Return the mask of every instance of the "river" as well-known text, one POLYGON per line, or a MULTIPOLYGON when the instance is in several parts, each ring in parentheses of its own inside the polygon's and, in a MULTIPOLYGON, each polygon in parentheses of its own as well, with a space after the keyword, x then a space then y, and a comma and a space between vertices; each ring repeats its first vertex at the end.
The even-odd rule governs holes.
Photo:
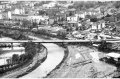
MULTIPOLYGON (((22 77, 23 78, 40 78, 44 77, 58 65, 62 60, 64 56, 64 49, 61 47, 60 47, 57 45, 53 43, 42 43, 42 45, 44 45, 47 49, 48 53, 47 58, 40 66, 28 74, 22 77)), ((39 40, 44 40, 42 38, 38 38, 33 36, 28 36, 31 38, 33 38, 39 40)))
MULTIPOLYGON (((64 54, 64 48, 60 47, 57 45, 53 43, 42 43, 42 45, 43 45, 47 48, 47 52, 48 52, 47 58, 41 65, 31 72, 22 77, 23 78, 40 78, 44 77, 51 71, 63 60, 64 54)), ((39 37, 39 38, 32 36, 28 36, 31 38, 33 38, 39 40, 44 40, 44 39, 39 37)))

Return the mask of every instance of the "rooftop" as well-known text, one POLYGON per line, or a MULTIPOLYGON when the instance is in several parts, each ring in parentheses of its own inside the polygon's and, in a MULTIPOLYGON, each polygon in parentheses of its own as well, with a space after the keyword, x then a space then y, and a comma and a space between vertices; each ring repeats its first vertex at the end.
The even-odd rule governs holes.
POLYGON ((108 56, 116 58, 120 58, 120 54, 116 53, 112 53, 114 52, 106 54, 108 56))
POLYGON ((12 14, 12 16, 29 16, 26 14, 12 14))

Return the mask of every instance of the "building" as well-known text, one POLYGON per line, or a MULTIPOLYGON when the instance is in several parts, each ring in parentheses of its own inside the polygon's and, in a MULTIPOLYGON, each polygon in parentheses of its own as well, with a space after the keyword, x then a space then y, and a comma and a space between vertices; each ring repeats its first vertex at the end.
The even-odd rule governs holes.
POLYGON ((4 9, 5 7, 5 5, 4 4, 0 4, 0 9, 4 9))
POLYGON ((53 19, 57 24, 62 25, 65 23, 67 18, 66 19, 66 14, 64 13, 56 13, 56 15, 54 16, 50 16, 50 19, 53 19))
POLYGON ((49 17, 47 16, 35 15, 22 14, 12 14, 12 19, 15 20, 28 20, 32 22, 36 22, 39 23, 41 21, 48 21, 49 17))
POLYGON ((75 16, 76 16, 80 18, 85 18, 85 17, 87 14, 87 12, 82 12, 78 11, 80 12, 76 12, 75 16))
POLYGON ((78 21, 78 17, 76 16, 69 16, 68 18, 67 16, 67 21, 70 22, 77 22, 78 21))
POLYGON ((6 11, 2 12, 2 19, 12 19, 12 15, 11 11, 6 11))
POLYGON ((12 14, 12 19, 15 20, 27 20, 28 19, 28 15, 26 14, 22 15, 24 14, 12 14))
POLYGON ((3 19, 2 13, 0 13, 0 19, 3 19))
POLYGON ((13 14, 25 14, 25 12, 24 8, 20 9, 16 8, 13 12, 13 14))
POLYGON ((93 23, 92 21, 91 26, 92 24, 91 29, 94 30, 103 30, 101 29, 105 28, 105 22, 103 21, 99 21, 101 22, 97 22, 93 23))
POLYGON ((54 19, 49 19, 48 24, 51 24, 49 25, 54 24, 54 19))
POLYGON ((27 18, 27 20, 31 20, 30 21, 39 23, 41 21, 48 21, 49 17, 47 16, 35 15, 29 15, 27 18))
POLYGON ((51 3, 42 5, 42 7, 43 7, 48 9, 53 7, 57 4, 54 0, 54 2, 49 2, 51 3))
POLYGON ((9 25, 21 24, 20 23, 19 21, 8 20, 5 20, 1 19, 0 22, 0 24, 9 25))

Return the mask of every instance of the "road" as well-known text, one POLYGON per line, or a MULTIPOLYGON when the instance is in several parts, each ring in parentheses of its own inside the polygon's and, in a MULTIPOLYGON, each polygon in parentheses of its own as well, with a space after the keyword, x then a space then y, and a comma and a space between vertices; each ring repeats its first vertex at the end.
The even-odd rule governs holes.
MULTIPOLYGON (((55 44, 51 43, 42 43, 47 49, 48 53, 47 58, 40 66, 28 74, 22 77, 23 78, 40 78, 44 77, 58 65, 62 60, 64 56, 64 49, 55 44)), ((38 40, 42 40, 43 39, 32 36, 28 36, 30 37, 38 40)))
POLYGON ((72 43, 70 42, 75 43, 79 42, 78 43, 82 42, 86 42, 84 43, 89 42, 101 43, 103 41, 109 42, 110 43, 115 42, 120 40, 120 38, 118 39, 112 39, 100 40, 102 39, 91 40, 87 39, 89 40, 81 40, 83 39, 75 40, 55 40, 57 39, 53 40, 44 40, 46 39, 41 40, 37 39, 38 40, 18 40, 12 41, 14 40, 6 41, 0 41, 0 43, 21 43, 29 42, 33 42, 37 43, 35 42, 39 43, 37 42, 42 43, 72 43))

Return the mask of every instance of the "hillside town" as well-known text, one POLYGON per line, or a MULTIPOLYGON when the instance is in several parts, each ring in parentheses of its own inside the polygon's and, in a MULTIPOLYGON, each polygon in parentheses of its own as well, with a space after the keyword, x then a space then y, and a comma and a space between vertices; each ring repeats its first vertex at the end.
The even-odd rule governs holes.
POLYGON ((9 2, 1 1, 0 6, 0 22, 1 26, 12 28, 26 29, 30 29, 33 31, 38 32, 42 30, 46 34, 52 35, 55 36, 63 36, 62 40, 63 39, 102 39, 119 38, 119 24, 120 12, 119 8, 116 8, 119 3, 117 4, 117 2, 113 4, 113 2, 93 2, 83 3, 84 6, 85 4, 85 7, 80 8, 80 4, 82 7, 82 4, 73 1, 45 1, 41 2, 37 1, 29 1, 31 2, 25 1, 9 2), (116 7, 113 5, 118 4, 116 6, 116 7))
POLYGON ((50 1, 21 1, 13 0, 11 1, 0 1, 0 78, 120 78, 120 1, 78 1, 70 0, 60 1, 56 0, 50 1))

